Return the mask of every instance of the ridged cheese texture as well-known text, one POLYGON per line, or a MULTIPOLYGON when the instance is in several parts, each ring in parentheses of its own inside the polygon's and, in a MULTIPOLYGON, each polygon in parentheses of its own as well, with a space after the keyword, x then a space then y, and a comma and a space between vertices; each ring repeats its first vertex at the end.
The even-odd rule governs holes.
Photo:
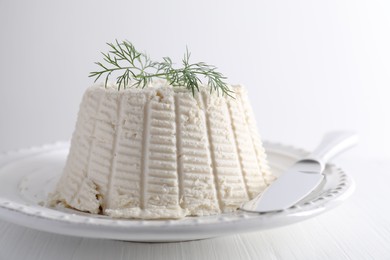
POLYGON ((182 88, 173 88, 162 83, 157 83, 144 89, 133 88, 119 91, 115 89, 96 86, 88 88, 83 97, 64 172, 51 198, 52 203, 60 203, 78 210, 98 214, 105 214, 116 218, 173 219, 189 216, 203 216, 235 211, 239 205, 260 193, 273 179, 268 166, 246 91, 242 86, 231 86, 234 98, 219 95, 210 92, 205 88, 194 95, 182 88))

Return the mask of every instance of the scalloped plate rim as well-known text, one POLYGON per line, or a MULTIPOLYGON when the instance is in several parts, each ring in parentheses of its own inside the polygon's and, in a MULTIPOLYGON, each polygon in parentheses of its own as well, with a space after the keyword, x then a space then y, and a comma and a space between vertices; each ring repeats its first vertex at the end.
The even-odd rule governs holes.
MULTIPOLYGON (((323 199, 318 203, 310 203, 282 211, 271 213, 253 213, 240 211, 205 217, 188 217, 182 220, 125 220, 91 216, 77 215, 36 205, 26 205, 0 197, 0 219, 31 228, 48 232, 81 237, 114 239, 143 242, 168 242, 193 240, 267 229, 278 227, 303 221, 318 215, 331 209, 340 204, 353 193, 355 186, 353 179, 340 168, 330 163, 327 169, 344 175, 346 184, 340 191, 338 195, 323 199), (49 214, 61 212, 65 217, 54 217, 49 214)), ((38 147, 25 148, 17 151, 11 151, 0 154, 0 172, 7 165, 26 158, 36 155, 40 155, 61 149, 67 149, 70 144, 66 142, 59 142, 52 144, 48 144, 38 147), (16 156, 21 156, 21 158, 9 161, 16 156)), ((288 145, 270 142, 263 142, 266 149, 277 151, 283 156, 301 157, 307 153, 305 150, 288 145)))

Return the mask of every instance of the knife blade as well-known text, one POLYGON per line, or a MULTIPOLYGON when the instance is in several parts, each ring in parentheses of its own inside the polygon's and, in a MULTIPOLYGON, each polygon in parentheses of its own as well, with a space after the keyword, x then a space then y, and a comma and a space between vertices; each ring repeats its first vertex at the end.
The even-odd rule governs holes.
POLYGON ((323 171, 328 160, 357 144, 358 140, 358 134, 347 132, 332 132, 325 135, 322 142, 312 154, 296 163, 281 175, 262 193, 253 199, 242 204, 240 210, 255 212, 265 212, 276 211, 286 209, 292 206, 310 194, 321 182, 324 178, 323 171))

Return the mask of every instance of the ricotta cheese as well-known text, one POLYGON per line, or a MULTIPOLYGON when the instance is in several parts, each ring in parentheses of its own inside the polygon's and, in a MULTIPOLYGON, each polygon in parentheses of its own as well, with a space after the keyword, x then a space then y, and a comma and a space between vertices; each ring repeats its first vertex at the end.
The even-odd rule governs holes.
POLYGON ((242 202, 252 198, 262 191, 274 178, 269 169, 265 154, 245 88, 241 86, 231 86, 234 98, 218 96, 205 88, 193 96, 191 92, 180 88, 174 88, 160 82, 143 89, 133 88, 119 91, 114 87, 93 86, 87 89, 82 100, 68 158, 61 178, 50 200, 52 205, 60 203, 78 210, 98 214, 103 214, 119 218, 136 218, 147 219, 182 218, 186 216, 202 216, 235 211, 242 202))

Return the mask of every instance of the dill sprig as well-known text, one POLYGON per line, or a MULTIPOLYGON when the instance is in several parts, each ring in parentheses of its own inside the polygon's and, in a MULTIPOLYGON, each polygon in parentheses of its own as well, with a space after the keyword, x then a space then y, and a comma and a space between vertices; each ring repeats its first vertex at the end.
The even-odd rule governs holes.
POLYGON ((146 54, 138 52, 130 42, 124 41, 120 44, 116 39, 115 44, 107 43, 107 45, 112 49, 107 53, 102 52, 103 58, 106 64, 99 62, 94 63, 101 67, 101 71, 91 72, 89 77, 96 77, 95 82, 104 74, 106 74, 105 81, 105 86, 107 87, 108 80, 112 73, 119 71, 122 71, 121 75, 117 76, 116 81, 119 90, 121 87, 126 88, 132 78, 135 82, 134 85, 145 87, 151 78, 148 70, 156 67, 158 65, 154 62, 152 62, 146 54))
POLYGON ((115 44, 111 43, 107 43, 110 49, 108 53, 102 53, 105 64, 96 61, 101 70, 90 73, 89 77, 95 77, 95 82, 103 75, 105 75, 105 86, 107 87, 108 81, 111 75, 116 72, 120 75, 116 77, 116 82, 118 86, 118 90, 130 87, 145 87, 155 78, 161 78, 167 80, 168 83, 174 87, 184 87, 189 90, 195 95, 195 92, 200 90, 203 80, 206 80, 211 92, 214 91, 223 95, 231 96, 232 92, 225 82, 226 78, 219 72, 215 66, 209 65, 203 62, 190 64, 189 60, 191 55, 187 47, 182 62, 183 68, 174 69, 172 60, 168 57, 163 57, 163 62, 154 62, 144 53, 137 51, 132 43, 127 41, 118 42, 116 39, 115 44))

